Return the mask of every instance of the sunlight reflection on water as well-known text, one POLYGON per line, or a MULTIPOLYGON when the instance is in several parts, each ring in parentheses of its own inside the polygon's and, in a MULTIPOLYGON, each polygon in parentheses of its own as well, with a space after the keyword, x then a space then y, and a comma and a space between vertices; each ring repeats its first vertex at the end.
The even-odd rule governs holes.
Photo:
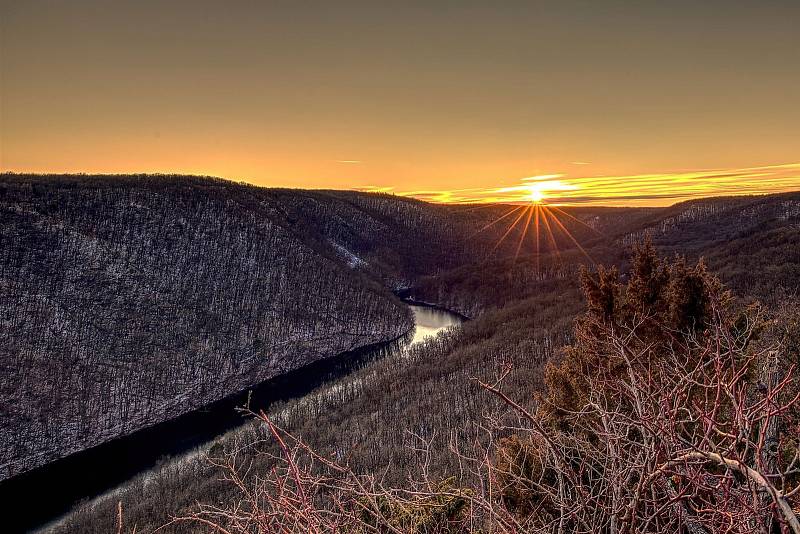
POLYGON ((415 305, 409 305, 414 315, 415 329, 411 344, 417 343, 437 334, 441 331, 447 328, 461 323, 462 319, 454 314, 446 312, 430 307, 415 305))

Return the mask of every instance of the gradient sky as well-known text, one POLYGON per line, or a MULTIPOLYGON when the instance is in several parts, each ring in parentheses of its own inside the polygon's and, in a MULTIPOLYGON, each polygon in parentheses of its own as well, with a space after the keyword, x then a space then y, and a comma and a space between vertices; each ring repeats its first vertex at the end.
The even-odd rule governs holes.
POLYGON ((401 2, 83 1, 0 1, 2 32, 0 135, 0 169, 21 172, 168 172, 206 174, 271 186, 383 190, 443 201, 513 200, 538 188, 552 201, 618 204, 666 204, 694 196, 800 189, 800 1, 705 1, 401 2))

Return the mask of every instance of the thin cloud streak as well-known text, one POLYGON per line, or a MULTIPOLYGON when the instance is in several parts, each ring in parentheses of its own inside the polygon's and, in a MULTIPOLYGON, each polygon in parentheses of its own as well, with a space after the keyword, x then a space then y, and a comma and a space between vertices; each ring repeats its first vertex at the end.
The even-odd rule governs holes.
POLYGON ((543 181, 556 179, 566 176, 563 174, 547 174, 543 175, 540 175, 522 178, 522 181, 543 181))
POLYGON ((693 198, 734 195, 763 194, 800 190, 800 163, 787 163, 783 164, 727 169, 711 169, 689 170, 669 173, 614 176, 571 176, 560 174, 551 174, 520 178, 516 183, 502 184, 496 188, 449 190, 397 191, 397 195, 408 196, 432 202, 473 204, 480 203, 509 203, 530 202, 532 190, 541 192, 545 202, 551 204, 563 204, 631 206, 661 206, 693 198))

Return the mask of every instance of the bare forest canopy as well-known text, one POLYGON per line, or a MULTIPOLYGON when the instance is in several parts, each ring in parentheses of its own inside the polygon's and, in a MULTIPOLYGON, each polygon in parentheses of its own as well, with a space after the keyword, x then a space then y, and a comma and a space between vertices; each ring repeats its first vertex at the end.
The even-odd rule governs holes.
MULTIPOLYGON (((274 408, 275 418, 328 454, 349 453, 354 465, 370 472, 395 459, 389 478, 399 479, 418 459, 408 452, 418 438, 432 440, 432 471, 444 478, 458 468, 445 458, 450 438, 470 440, 465 424, 498 405, 496 399, 475 389, 470 377, 489 379, 503 362, 512 361, 518 371, 510 380, 511 390, 530 400, 542 387, 544 367, 572 337, 571 322, 583 306, 576 277, 581 265, 596 263, 619 266, 625 277, 629 247, 648 236, 663 254, 681 253, 693 260, 701 257, 739 296, 773 302, 797 292, 800 275, 800 193, 694 200, 667 208, 560 208, 565 233, 554 226, 553 239, 541 239, 539 255, 521 227, 509 229, 513 206, 448 206, 387 195, 336 191, 274 190, 198 177, 160 176, 37 176, 5 174, 0 181, 0 363, 4 378, 0 391, 0 477, 8 477, 70 453, 179 414, 306 363, 352 348, 399 336, 410 327, 410 315, 391 292, 450 308, 475 319, 458 331, 422 346, 408 360, 378 362, 303 402, 274 408)), ((174 511, 206 497, 225 493, 207 466, 165 466, 145 489, 138 481, 123 495, 139 527, 158 526, 174 511)), ((105 532, 114 526, 112 503, 74 518, 70 531, 105 532)), ((221 442, 223 449, 253 437, 247 428, 221 442)))
MULTIPOLYGON (((0 368, 5 378, 0 387, 0 480, 107 440, 184 413, 320 358, 400 336, 412 326, 410 314, 391 293, 411 285, 418 277, 470 264, 491 248, 501 234, 501 226, 480 231, 499 209, 467 211, 392 196, 346 192, 267 189, 210 178, 155 175, 117 176, 3 174, 0 183, 0 343, 0 368)), ((509 239, 496 253, 507 253, 512 245, 509 239)))

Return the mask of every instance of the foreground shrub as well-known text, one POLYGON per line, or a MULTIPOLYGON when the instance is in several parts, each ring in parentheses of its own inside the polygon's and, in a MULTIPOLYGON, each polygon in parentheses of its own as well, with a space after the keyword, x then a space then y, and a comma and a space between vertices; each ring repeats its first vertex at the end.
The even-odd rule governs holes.
MULTIPOLYGON (((530 521, 531 530, 549 532, 649 532, 736 533, 800 531, 796 510, 800 461, 797 450, 798 422, 798 387, 792 322, 777 322, 757 306, 741 309, 701 263, 689 269, 680 258, 671 264, 660 261, 650 245, 638 249, 628 283, 624 285, 615 271, 600 270, 596 275, 582 274, 588 304, 586 313, 576 322, 576 342, 566 350, 561 361, 548 367, 546 391, 535 414, 524 413, 532 430, 501 443, 499 458, 514 457, 518 473, 529 475, 523 492, 519 480, 503 481, 502 495, 510 510, 530 521)), ((499 386, 486 386, 502 397, 499 386)))

